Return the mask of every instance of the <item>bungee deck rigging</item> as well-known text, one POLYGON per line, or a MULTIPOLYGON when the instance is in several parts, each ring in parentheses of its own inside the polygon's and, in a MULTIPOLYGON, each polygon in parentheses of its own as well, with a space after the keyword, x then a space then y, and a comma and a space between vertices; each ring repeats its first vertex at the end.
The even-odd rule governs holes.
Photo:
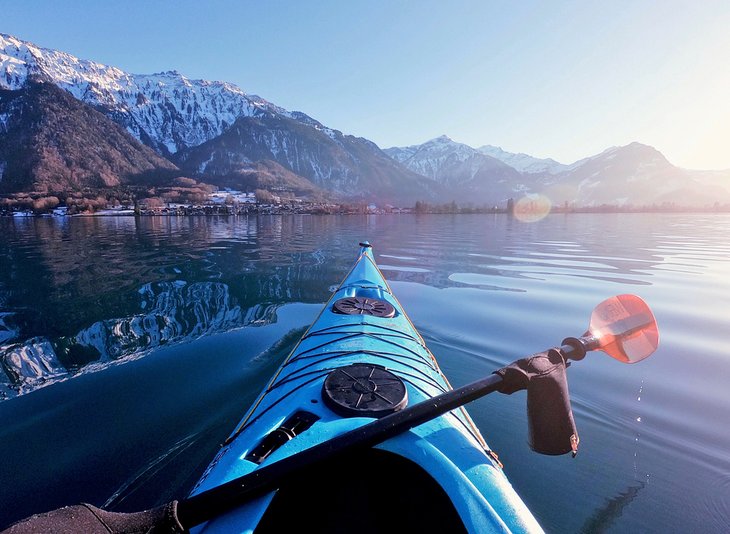
MULTIPOLYGON (((365 362, 387 368, 424 397, 431 397, 451 389, 451 385, 441 371, 435 358, 414 326, 402 308, 371 255, 371 246, 365 241, 354 265, 338 289, 334 292, 315 321, 304 334, 267 385, 234 432, 226 439, 225 444, 229 444, 242 432, 266 413, 301 388, 322 379, 341 366, 344 361, 365 362), (388 309, 386 316, 364 308, 346 313, 336 308, 340 301, 360 299, 388 309), (349 319, 345 323, 319 327, 320 318, 330 310, 349 319), (357 274, 358 270, 377 274, 377 283, 371 278, 357 280, 353 273, 357 274), (376 322, 382 318, 390 319, 396 316, 401 317, 396 327, 376 322), (264 401, 269 394, 279 395, 269 406, 264 401), (384 294, 395 301, 393 305, 382 298, 384 294), (288 386, 285 392, 276 391, 283 386, 288 386), (262 403, 267 407, 257 410, 262 403), (318 342, 314 338, 327 338, 318 342), (368 262, 364 270, 362 262, 368 262), (409 326, 404 329, 403 320, 409 326), (336 365, 326 365, 327 361, 336 365)), ((498 462, 464 408, 459 408, 455 413, 464 427, 489 453, 491 458, 498 462)))

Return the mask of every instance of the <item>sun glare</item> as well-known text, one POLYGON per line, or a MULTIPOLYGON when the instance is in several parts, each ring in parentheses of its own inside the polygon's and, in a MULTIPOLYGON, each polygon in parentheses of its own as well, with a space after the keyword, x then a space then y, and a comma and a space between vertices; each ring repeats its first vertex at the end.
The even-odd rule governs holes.
POLYGON ((543 195, 537 194, 531 194, 523 197, 515 202, 513 212, 514 217, 523 222, 536 222, 546 217, 551 211, 552 204, 549 198, 543 195))

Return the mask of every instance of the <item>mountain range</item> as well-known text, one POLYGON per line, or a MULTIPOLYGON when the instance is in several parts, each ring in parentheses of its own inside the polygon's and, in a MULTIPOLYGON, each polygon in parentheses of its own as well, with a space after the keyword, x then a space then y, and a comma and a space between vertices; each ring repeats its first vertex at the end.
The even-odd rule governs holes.
POLYGON ((568 165, 553 160, 512 153, 490 145, 474 148, 442 136, 419 145, 382 149, 372 142, 326 126, 304 113, 287 110, 226 82, 189 79, 175 71, 140 76, 0 33, 0 193, 31 191, 55 193, 131 185, 165 185, 182 176, 221 186, 251 190, 260 188, 291 192, 294 196, 411 205, 417 201, 496 205, 525 194, 544 194, 555 203, 584 206, 677 204, 695 207, 730 202, 730 171, 701 172, 676 168, 656 149, 637 143, 611 149, 568 165))
POLYGON ((525 154, 516 154, 488 145, 477 149, 456 142, 444 135, 419 145, 386 149, 386 153, 410 169, 425 175, 450 188, 466 192, 473 199, 487 199, 493 202, 529 194, 542 194, 555 203, 582 206, 625 205, 646 206, 655 205, 706 206, 730 201, 730 171, 705 172, 682 169, 673 165, 655 148, 636 142, 620 147, 612 147, 598 154, 567 165, 548 159, 535 158, 525 154))

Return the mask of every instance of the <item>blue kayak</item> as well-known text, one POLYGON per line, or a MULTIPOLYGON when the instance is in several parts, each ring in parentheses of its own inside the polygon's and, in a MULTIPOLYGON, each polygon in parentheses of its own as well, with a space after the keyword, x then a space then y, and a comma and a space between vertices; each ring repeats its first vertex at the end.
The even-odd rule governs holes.
MULTIPOLYGON (((207 468, 190 495, 196 495, 284 459, 412 405, 452 389, 433 356, 393 293, 375 262, 370 244, 363 243, 352 269, 207 468)), ((283 481, 278 489, 258 497, 199 526, 192 532, 223 533, 304 531, 308 532, 543 532, 538 523, 511 486, 499 463, 464 408, 458 408, 358 453, 339 457, 318 467, 315 472, 283 481)))

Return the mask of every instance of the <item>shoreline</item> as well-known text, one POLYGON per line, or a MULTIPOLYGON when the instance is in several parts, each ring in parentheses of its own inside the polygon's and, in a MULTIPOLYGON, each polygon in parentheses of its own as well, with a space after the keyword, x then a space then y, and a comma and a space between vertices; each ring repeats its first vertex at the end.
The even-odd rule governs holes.
MULTIPOLYGON (((417 212, 413 209, 375 210, 305 210, 267 209, 232 212, 208 209, 197 210, 162 210, 156 211, 146 210, 136 213, 125 210, 116 212, 65 214, 18 212, 10 212, 0 213, 0 218, 26 219, 47 218, 59 219, 74 218, 136 217, 230 217, 268 215, 452 215, 501 214, 521 218, 503 209, 443 211, 437 210, 417 212)), ((730 213, 730 206, 715 207, 633 208, 615 208, 599 207, 595 208, 555 209, 543 214, 539 218, 554 214, 597 214, 601 213, 610 214, 647 214, 698 213, 707 214, 711 213, 724 214, 730 213)))

